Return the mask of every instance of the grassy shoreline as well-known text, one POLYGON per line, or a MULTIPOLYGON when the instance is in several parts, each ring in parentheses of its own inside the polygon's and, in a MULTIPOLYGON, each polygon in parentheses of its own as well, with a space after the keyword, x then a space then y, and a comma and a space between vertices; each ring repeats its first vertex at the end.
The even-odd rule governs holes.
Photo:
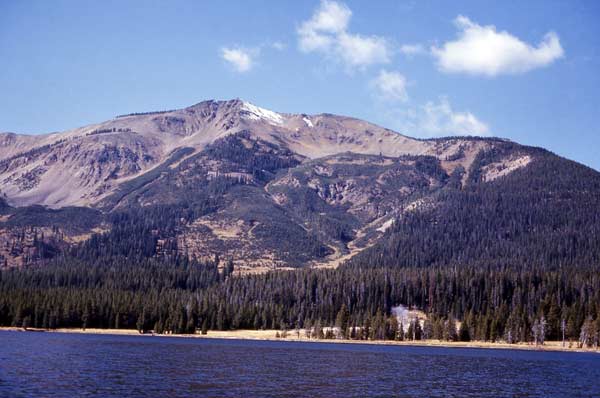
POLYGON ((347 344, 360 344, 383 345, 462 348, 505 349, 539 351, 574 352, 587 352, 600 354, 599 350, 592 348, 578 348, 574 342, 570 349, 567 342, 564 348, 561 341, 548 341, 542 346, 538 346, 528 343, 509 344, 500 342, 483 342, 479 341, 463 342, 454 342, 435 340, 401 341, 359 340, 319 339, 307 339, 302 330, 299 338, 295 331, 289 331, 287 338, 276 337, 278 330, 245 330, 223 331, 209 331, 207 335, 195 334, 163 334, 159 335, 150 333, 142 334, 133 329, 107 329, 89 328, 85 329, 75 328, 62 328, 50 330, 30 328, 25 329, 18 327, 0 327, 0 331, 38 332, 59 333, 97 334, 108 335, 124 335, 145 337, 152 336, 183 338, 237 339, 246 340, 278 341, 301 342, 347 344))

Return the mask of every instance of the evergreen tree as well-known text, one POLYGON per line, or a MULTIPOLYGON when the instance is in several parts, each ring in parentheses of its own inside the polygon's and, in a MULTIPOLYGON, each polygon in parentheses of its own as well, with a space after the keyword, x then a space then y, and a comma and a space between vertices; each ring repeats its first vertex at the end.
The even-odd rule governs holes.
POLYGON ((347 333, 348 324, 349 320, 349 313, 347 308, 345 304, 342 304, 342 306, 338 312, 335 324, 337 328, 339 328, 341 338, 346 338, 348 334, 347 333))
POLYGON ((469 327, 466 321, 463 321, 460 325, 458 335, 458 339, 463 342, 467 342, 471 340, 470 334, 469 327))

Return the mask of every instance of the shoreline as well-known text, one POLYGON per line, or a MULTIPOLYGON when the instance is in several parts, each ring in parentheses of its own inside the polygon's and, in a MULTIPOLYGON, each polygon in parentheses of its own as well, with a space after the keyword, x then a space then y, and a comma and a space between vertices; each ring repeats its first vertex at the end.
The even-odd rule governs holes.
POLYGON ((153 337, 165 337, 199 339, 246 340, 312 343, 357 344, 425 347, 458 348, 493 349, 557 352, 592 353, 600 354, 600 350, 592 348, 579 348, 575 346, 570 348, 567 344, 564 348, 561 341, 549 341, 540 347, 529 343, 519 343, 515 344, 474 341, 468 342, 453 342, 437 340, 396 341, 388 340, 352 340, 330 339, 307 339, 302 330, 300 337, 293 331, 288 331, 288 338, 276 337, 277 330, 246 330, 224 331, 209 331, 207 335, 197 334, 166 334, 140 333, 134 329, 107 329, 89 328, 85 329, 77 328, 63 328, 48 330, 44 329, 13 327, 0 327, 0 331, 10 331, 36 333, 60 333, 128 336, 153 337))

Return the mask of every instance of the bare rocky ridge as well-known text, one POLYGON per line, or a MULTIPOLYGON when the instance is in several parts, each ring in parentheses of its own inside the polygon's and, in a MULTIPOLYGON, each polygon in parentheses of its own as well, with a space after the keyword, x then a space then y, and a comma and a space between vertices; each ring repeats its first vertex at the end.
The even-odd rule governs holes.
POLYGON ((396 157, 402 155, 431 155, 441 158, 450 171, 457 163, 467 168, 474 155, 487 144, 462 140, 438 141, 417 140, 357 119, 325 114, 311 116, 283 114, 271 112, 239 100, 226 101, 208 101, 180 110, 119 117, 109 121, 64 132, 37 136, 18 135, 11 133, 0 134, 0 181, 10 204, 17 206, 40 204, 55 208, 72 205, 91 206, 112 193, 123 182, 141 175, 164 162, 178 148, 193 148, 196 153, 217 139, 243 130, 262 140, 286 147, 293 152, 310 159, 346 152, 396 157), (447 161, 460 151, 465 153, 455 161, 447 161))
MULTIPOLYGON (((112 120, 60 133, 34 136, 0 133, 0 178, 2 195, 11 207, 41 205, 56 209, 72 206, 99 208, 105 213, 125 211, 132 206, 144 207, 180 203, 184 197, 188 202, 207 195, 203 209, 194 219, 181 219, 169 237, 157 232, 157 255, 176 249, 177 253, 209 258, 217 251, 247 267, 264 269, 302 264, 335 265, 376 242, 397 219, 407 213, 435 206, 435 192, 450 182, 464 186, 472 178, 473 166, 484 153, 494 153, 507 142, 499 139, 453 138, 429 140, 414 139, 358 119, 328 114, 313 115, 276 113, 239 100, 202 102, 185 109, 120 116, 112 120), (300 252, 293 242, 312 242, 300 252), (213 186, 227 180, 223 189, 213 186)), ((535 156, 522 149, 495 153, 493 160, 477 169, 481 181, 494 181, 530 164, 535 156)), ((26 236, 7 226, 0 231, 6 247, 23 246, 23 250, 6 250, 1 254, 6 262, 13 252, 15 258, 36 257, 31 248, 38 235, 31 229, 26 236)), ((86 236, 80 229, 71 233, 58 229, 46 232, 43 239, 61 242, 57 246, 64 247, 86 236)), ((3 215, 5 223, 13 216, 3 215)))

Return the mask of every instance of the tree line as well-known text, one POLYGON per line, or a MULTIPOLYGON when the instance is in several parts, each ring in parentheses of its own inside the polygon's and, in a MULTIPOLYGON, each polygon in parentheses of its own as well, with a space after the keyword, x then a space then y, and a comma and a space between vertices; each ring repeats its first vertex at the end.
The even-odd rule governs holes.
POLYGON ((160 333, 193 333, 211 330, 262 329, 292 330, 309 329, 314 337, 325 336, 327 328, 336 327, 336 337, 360 339, 426 339, 535 342, 564 339, 588 345, 597 345, 600 331, 600 274, 598 268, 582 268, 572 272, 553 271, 532 267, 523 269, 467 266, 460 268, 437 267, 369 268, 348 265, 335 270, 312 270, 280 271, 257 275, 234 276, 233 262, 219 260, 200 262, 181 257, 169 259, 143 259, 133 263, 123 255, 94 261, 63 257, 45 266, 3 270, 0 274, 0 326, 48 328, 129 328, 160 333), (398 304, 422 310, 427 316, 402 326, 392 314, 392 308, 398 304))

